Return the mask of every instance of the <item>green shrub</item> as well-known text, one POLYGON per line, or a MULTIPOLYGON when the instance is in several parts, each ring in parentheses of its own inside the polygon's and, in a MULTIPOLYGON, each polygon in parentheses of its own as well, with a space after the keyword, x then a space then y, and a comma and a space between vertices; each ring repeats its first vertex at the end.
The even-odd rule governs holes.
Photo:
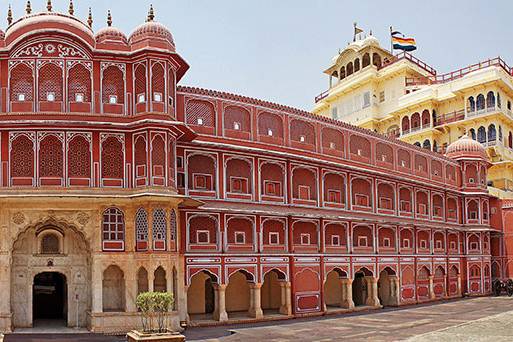
POLYGON ((148 332, 156 332, 160 333, 168 331, 168 327, 167 314, 174 301, 173 295, 171 293, 163 292, 141 292, 136 299, 136 307, 140 310, 142 319, 143 331, 148 332))

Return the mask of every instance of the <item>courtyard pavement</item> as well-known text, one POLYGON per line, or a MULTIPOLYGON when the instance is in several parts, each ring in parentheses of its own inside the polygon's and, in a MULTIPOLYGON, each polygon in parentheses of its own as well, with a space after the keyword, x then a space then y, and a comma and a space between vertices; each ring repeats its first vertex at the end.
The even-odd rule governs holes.
MULTIPOLYGON (((277 342, 291 341, 295 342, 304 341, 324 342, 331 341, 396 341, 403 340, 415 342, 427 342, 448 341, 452 342, 469 341, 513 341, 513 298, 504 297, 489 297, 473 298, 398 308, 350 314, 316 317, 268 322, 187 329, 185 333, 188 341, 229 342, 240 341, 249 342, 254 341, 277 342)), ((84 333, 72 335, 56 334, 28 334, 18 333, 6 335, 4 342, 45 342, 49 341, 98 342, 119 342, 126 340, 120 336, 107 336, 84 333)))

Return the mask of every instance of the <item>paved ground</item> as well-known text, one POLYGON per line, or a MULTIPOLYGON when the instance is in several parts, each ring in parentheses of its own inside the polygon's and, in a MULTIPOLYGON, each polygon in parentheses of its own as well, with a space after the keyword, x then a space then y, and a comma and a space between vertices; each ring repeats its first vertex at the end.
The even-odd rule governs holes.
POLYGON ((303 341, 389 341, 408 340, 423 342, 448 341, 452 342, 461 341, 513 341, 513 298, 503 297, 483 297, 433 304, 377 311, 370 313, 293 320, 263 324, 254 324, 246 326, 232 326, 209 328, 195 328, 187 330, 188 341, 230 342, 239 341, 249 342, 254 341, 279 342, 290 341, 298 342, 303 341))
MULTIPOLYGON (((299 319, 284 321, 231 326, 223 326, 203 328, 190 328, 186 331, 187 341, 229 342, 240 341, 248 342, 255 341, 277 342, 294 341, 292 342, 309 341, 321 342, 346 340, 353 341, 393 341, 404 340, 416 342, 427 342, 448 341, 452 342, 469 341, 513 341, 513 297, 484 297, 393 309, 386 309, 367 313, 299 319)), ((88 334, 65 335, 53 334, 40 335, 18 334, 11 334, 6 337, 5 342, 42 342, 53 341, 94 342, 98 341, 115 342, 125 341, 123 337, 107 336, 88 334)))

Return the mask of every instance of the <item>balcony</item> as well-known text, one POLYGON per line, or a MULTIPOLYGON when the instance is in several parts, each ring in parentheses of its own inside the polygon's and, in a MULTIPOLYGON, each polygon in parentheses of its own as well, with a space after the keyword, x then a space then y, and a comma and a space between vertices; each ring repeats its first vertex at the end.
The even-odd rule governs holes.
POLYGON ((465 113, 465 109, 462 109, 448 113, 439 115, 435 118, 434 127, 441 126, 455 122, 462 121, 466 119, 475 118, 487 115, 491 113, 498 112, 502 113, 512 119, 513 119, 513 112, 510 110, 502 108, 498 106, 493 106, 491 107, 487 107, 483 109, 466 112, 465 113))
POLYGON ((426 124, 421 126, 415 127, 413 127, 409 129, 405 130, 402 131, 400 136, 403 137, 407 135, 420 132, 432 128, 430 124, 426 124))

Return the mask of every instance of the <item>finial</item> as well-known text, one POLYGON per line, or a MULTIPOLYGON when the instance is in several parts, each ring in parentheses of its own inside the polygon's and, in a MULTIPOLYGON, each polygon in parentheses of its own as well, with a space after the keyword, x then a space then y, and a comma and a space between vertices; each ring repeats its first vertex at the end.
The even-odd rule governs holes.
POLYGON ((92 28, 93 20, 91 7, 89 7, 88 19, 87 22, 89 27, 92 28))
POLYGON ((369 33, 370 37, 371 36, 373 35, 372 30, 372 28, 369 33))
POLYGON ((12 24, 13 19, 12 16, 12 11, 11 6, 9 3, 8 10, 7 19, 8 25, 12 24))
POLYGON ((150 8, 148 13, 147 22, 151 22, 153 21, 155 17, 153 8, 152 4, 150 4, 150 8))
POLYGON ((68 11, 70 15, 74 15, 74 7, 73 0, 70 0, 69 4, 69 8, 68 11))
POLYGON ((108 10, 107 20, 107 24, 110 28, 112 25, 112 18, 110 10, 108 10))
POLYGON ((30 0, 28 0, 26 4, 26 13, 27 15, 31 14, 32 9, 31 8, 31 4, 30 0))
POLYGON ((47 9, 50 13, 52 10, 52 4, 51 0, 47 0, 47 9))

